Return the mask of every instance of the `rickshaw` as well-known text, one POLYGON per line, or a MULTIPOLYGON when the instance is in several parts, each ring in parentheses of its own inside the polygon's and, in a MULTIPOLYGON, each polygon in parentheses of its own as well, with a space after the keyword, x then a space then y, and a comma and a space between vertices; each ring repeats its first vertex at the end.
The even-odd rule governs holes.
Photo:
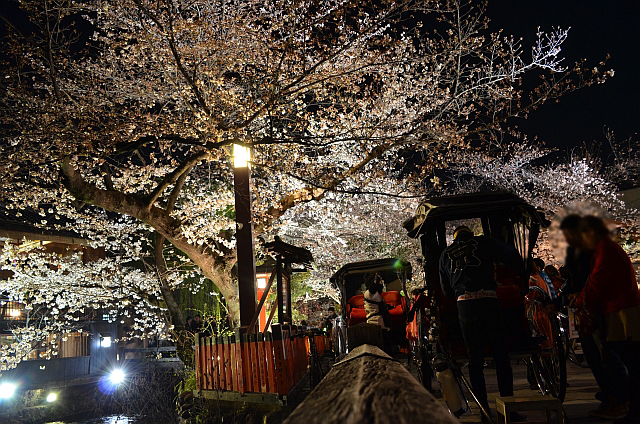
MULTIPOLYGON (((445 393, 442 380, 440 385, 450 410, 457 416, 469 410, 470 406, 463 389, 464 385, 485 416, 489 417, 476 398, 467 380, 460 370, 459 363, 468 360, 458 319, 457 300, 444 298, 439 279, 439 260, 442 252, 452 241, 452 230, 459 225, 468 225, 477 235, 482 234, 495 237, 515 247, 524 259, 525 269, 521 275, 497 264, 495 274, 498 285, 497 293, 506 327, 511 358, 522 359, 532 367, 537 386, 543 394, 549 394, 563 401, 566 388, 566 369, 564 340, 556 313, 550 312, 550 299, 537 287, 530 290, 528 284, 533 250, 541 229, 549 224, 543 213, 516 196, 507 192, 490 192, 439 197, 428 199, 419 206, 415 216, 402 224, 411 238, 419 238, 422 249, 426 286, 414 295, 410 316, 414 318, 407 328, 407 334, 412 346, 412 358, 418 369, 419 379, 428 390, 432 390, 432 381, 438 371, 451 369, 458 393, 445 393), (458 395, 458 401, 449 401, 458 395)), ((485 345, 485 351, 489 357, 489 350, 485 345)))
POLYGON ((366 285, 377 273, 382 277, 384 290, 381 294, 384 301, 390 307, 389 312, 391 319, 390 338, 391 344, 403 348, 407 348, 406 331, 406 317, 408 301, 406 283, 411 279, 412 273, 411 264, 398 258, 386 258, 388 259, 371 260, 346 264, 333 275, 330 280, 340 290, 341 298, 341 310, 340 319, 335 320, 344 324, 333 327, 341 331, 334 331, 334 349, 341 356, 350 350, 347 328, 367 321, 366 315, 364 296, 366 285))

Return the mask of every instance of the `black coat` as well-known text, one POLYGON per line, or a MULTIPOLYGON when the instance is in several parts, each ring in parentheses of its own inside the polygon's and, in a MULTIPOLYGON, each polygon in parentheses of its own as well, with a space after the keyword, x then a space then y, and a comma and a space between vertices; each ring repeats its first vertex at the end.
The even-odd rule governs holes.
POLYGON ((466 292, 474 292, 482 289, 489 290, 496 290, 497 286, 494 273, 494 262, 500 262, 513 269, 519 271, 523 269, 523 261, 519 253, 514 247, 489 236, 471 236, 463 233, 449 246, 444 250, 440 258, 439 267, 441 286, 446 297, 451 298, 459 296, 466 292))

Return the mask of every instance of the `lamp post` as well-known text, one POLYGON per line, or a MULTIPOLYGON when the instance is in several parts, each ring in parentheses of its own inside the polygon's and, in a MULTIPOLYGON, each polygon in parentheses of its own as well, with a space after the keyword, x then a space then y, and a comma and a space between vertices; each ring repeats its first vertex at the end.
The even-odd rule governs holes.
POLYGON ((236 222, 236 235, 239 301, 240 305, 240 327, 249 327, 256 308, 256 290, 255 286, 256 274, 253 234, 250 181, 250 149, 241 145, 233 144, 233 153, 234 183, 236 222))

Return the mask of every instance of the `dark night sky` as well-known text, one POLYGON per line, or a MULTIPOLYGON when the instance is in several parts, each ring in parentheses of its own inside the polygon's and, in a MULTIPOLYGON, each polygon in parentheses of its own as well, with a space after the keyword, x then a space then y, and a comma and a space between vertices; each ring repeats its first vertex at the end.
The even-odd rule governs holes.
MULTIPOLYGON (((488 15, 491 20, 490 29, 504 28, 505 33, 524 37, 525 47, 533 44, 537 27, 547 31, 553 26, 570 27, 569 36, 563 47, 563 55, 566 59, 565 64, 569 66, 581 58, 586 58, 590 67, 597 66, 600 61, 610 54, 606 69, 615 69, 615 76, 604 84, 583 89, 561 98, 560 103, 547 104, 531 114, 528 120, 519 122, 519 126, 530 135, 536 135, 551 147, 566 148, 594 140, 605 142, 603 131, 605 126, 613 130, 618 141, 632 136, 637 140, 635 133, 640 131, 640 0, 609 1, 599 0, 489 0, 488 15)), ((608 150, 605 146, 602 153, 606 156, 608 150)))

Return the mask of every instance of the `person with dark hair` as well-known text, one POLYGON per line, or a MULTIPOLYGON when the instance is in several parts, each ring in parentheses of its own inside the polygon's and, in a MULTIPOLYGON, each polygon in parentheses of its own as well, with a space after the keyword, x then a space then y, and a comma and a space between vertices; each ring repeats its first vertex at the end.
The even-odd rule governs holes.
MULTIPOLYGON (((458 315, 463 336, 469 357, 469 373, 471 385, 475 394, 487 412, 490 412, 484 375, 484 343, 488 342, 495 363, 499 389, 501 396, 513 396, 513 374, 508 354, 506 328, 502 318, 501 307, 497 297, 497 285, 494 274, 494 262, 500 262, 517 271, 521 271, 523 267, 522 258, 514 247, 490 237, 484 236, 475 237, 472 231, 467 226, 461 226, 455 229, 453 243, 444 250, 440 258, 439 268, 442 290, 447 298, 457 298, 458 315)), ((511 413, 511 421, 523 421, 525 417, 516 413, 511 413)))
POLYGON ((616 419, 613 423, 640 423, 640 296, 635 271, 629 257, 619 244, 612 240, 609 232, 603 220, 594 216, 586 216, 581 220, 579 228, 584 248, 592 252, 591 269, 587 282, 582 290, 573 300, 572 304, 578 309, 582 308, 591 314, 600 313, 605 318, 603 331, 605 335, 603 346, 617 354, 626 368, 628 379, 616 379, 612 385, 618 408, 616 411, 609 408, 610 413, 618 412, 621 418, 616 419), (628 414, 624 414, 628 401, 628 414))
POLYGON ((367 323, 381 326, 385 330, 389 330, 389 324, 387 319, 385 319, 385 312, 388 312, 388 309, 381 294, 383 290, 382 280, 379 274, 376 274, 372 280, 367 285, 367 289, 364 295, 367 323))
POLYGON ((542 288, 548 295, 552 302, 557 303, 557 294, 551 278, 544 272, 545 264, 543 260, 539 258, 534 258, 532 262, 532 266, 529 286, 536 286, 542 288))
MULTIPOLYGON (((616 383, 626 381, 626 370, 619 357, 605 345, 603 347, 602 330, 588 333, 579 330, 579 339, 585 359, 592 372, 600 390, 595 396, 602 403, 598 409, 590 412, 591 416, 607 419, 615 419, 620 417, 626 412, 626 408, 617 401, 615 387, 616 383)), ((568 244, 565 261, 566 279, 561 291, 563 295, 574 296, 582 291, 588 279, 591 268, 591 258, 592 252, 585 248, 580 230, 582 219, 579 215, 569 215, 561 223, 560 227, 568 244)), ((597 319, 604 321, 604 317, 597 319)))
POLYGON ((195 333, 199 333, 202 326, 201 317, 198 313, 197 315, 195 315, 194 319, 191 324, 191 330, 195 333))
POLYGON ((558 277, 560 276, 559 271, 557 268, 550 264, 544 267, 544 271, 550 278, 554 277, 558 277))
POLYGON ((331 333, 332 331, 335 318, 337 318, 337 315, 334 307, 329 307, 328 310, 329 315, 325 318, 325 327, 327 330, 329 336, 331 339, 331 333))
POLYGON ((383 340, 383 348, 385 352, 391 355, 391 347, 389 335, 390 325, 390 317, 387 305, 382 297, 383 285, 382 279, 380 275, 376 273, 373 279, 368 283, 366 292, 364 294, 364 298, 367 321, 366 323, 378 325, 382 328, 383 340))
POLYGON ((329 315, 324 319, 324 324, 329 341, 329 345, 330 349, 336 357, 339 353, 340 345, 339 346, 340 339, 340 335, 341 329, 339 319, 334 307, 330 306, 328 310, 329 315))
POLYGON ((549 264, 544 267, 544 272, 550 279, 557 294, 561 288, 564 284, 564 279, 560 275, 559 270, 554 267, 554 266, 549 264))
POLYGON ((187 316, 186 322, 185 329, 191 331, 191 329, 193 321, 193 317, 191 316, 187 316))
POLYGON ((569 277, 569 275, 570 275, 567 267, 566 266, 562 266, 558 269, 558 273, 561 278, 566 282, 566 281, 569 277))
POLYGON ((572 214, 565 217, 561 223, 560 228, 568 245, 566 252, 565 262, 565 266, 568 276, 562 290, 566 294, 571 294, 580 292, 587 280, 590 269, 590 261, 591 253, 585 250, 582 245, 582 238, 579 229, 581 218, 579 215, 572 214))

